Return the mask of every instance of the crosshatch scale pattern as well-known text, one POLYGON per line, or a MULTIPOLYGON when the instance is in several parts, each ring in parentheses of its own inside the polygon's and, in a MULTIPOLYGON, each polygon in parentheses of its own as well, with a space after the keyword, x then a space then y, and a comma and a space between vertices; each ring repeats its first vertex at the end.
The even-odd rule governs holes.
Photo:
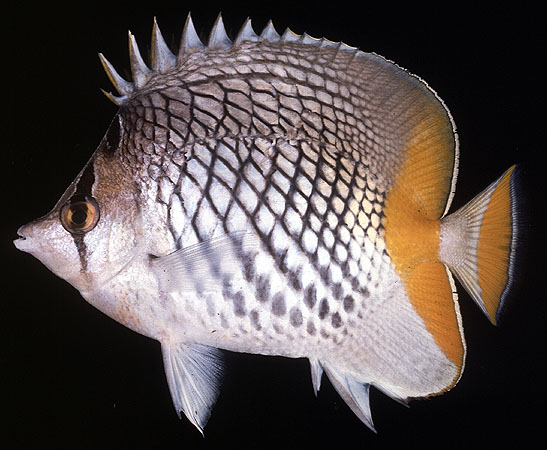
POLYGON ((103 64, 122 97, 107 96, 120 105, 118 157, 138 181, 139 190, 168 225, 173 251, 243 230, 258 236, 259 248, 244 250, 236 239, 232 244, 239 258, 227 275, 222 272, 222 256, 208 263, 217 280, 188 279, 193 288, 172 295, 174 331, 191 319, 195 342, 237 351, 312 358, 333 364, 366 378, 361 381, 374 383, 390 372, 389 385, 416 383, 416 392, 421 392, 421 378, 440 379, 446 359, 439 353, 438 373, 420 362, 432 359, 423 341, 434 343, 408 301, 384 243, 384 201, 404 161, 406 146, 438 100, 425 83, 377 55, 364 53, 344 45, 287 33, 281 37, 267 28, 261 36, 229 45, 210 45, 180 53, 171 68, 148 70, 139 59, 138 49, 133 48, 134 82, 128 88, 104 59, 103 64), (381 338, 388 333, 409 335, 396 349, 392 341, 381 338), (409 382, 399 367, 415 366, 415 375, 409 382), (421 333, 407 333, 419 328, 421 333))
POLYGON ((257 333, 268 333, 267 324, 279 335, 287 328, 277 323, 288 320, 295 332, 338 341, 348 333, 347 321, 355 321, 362 305, 354 299, 368 300, 372 282, 379 279, 381 266, 389 263, 382 239, 384 187, 369 173, 370 154, 378 150, 378 139, 371 129, 363 134, 356 119, 367 95, 338 82, 335 68, 319 73, 311 68, 324 68, 330 58, 331 67, 346 67, 355 55, 324 50, 310 60, 294 61, 291 67, 272 62, 287 59, 301 51, 296 47, 250 64, 223 62, 224 53, 213 55, 179 75, 185 86, 145 92, 122 107, 123 123, 133 127, 124 130, 129 167, 139 166, 147 178, 158 185, 158 200, 166 206, 170 229, 178 247, 209 238, 220 229, 225 233, 246 229, 250 225, 258 234, 280 273, 290 280, 289 286, 279 289, 282 283, 257 270, 260 261, 246 261, 246 280, 255 287, 255 299, 249 298, 241 290, 234 292, 226 286, 222 295, 232 302, 231 319, 238 318, 242 332, 250 327, 257 333), (165 148, 158 148, 158 142, 167 142, 165 148), (269 317, 264 305, 271 305, 269 317))

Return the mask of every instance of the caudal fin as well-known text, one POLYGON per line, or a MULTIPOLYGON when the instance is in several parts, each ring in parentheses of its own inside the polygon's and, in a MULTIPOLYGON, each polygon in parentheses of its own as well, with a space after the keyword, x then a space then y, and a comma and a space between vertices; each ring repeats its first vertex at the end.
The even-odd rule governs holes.
POLYGON ((492 323, 497 324, 504 310, 509 291, 514 282, 516 252, 519 245, 519 214, 517 206, 519 183, 518 169, 513 165, 501 177, 459 210, 445 217, 441 223, 441 240, 439 254, 440 260, 448 266, 484 313, 488 316, 492 323))

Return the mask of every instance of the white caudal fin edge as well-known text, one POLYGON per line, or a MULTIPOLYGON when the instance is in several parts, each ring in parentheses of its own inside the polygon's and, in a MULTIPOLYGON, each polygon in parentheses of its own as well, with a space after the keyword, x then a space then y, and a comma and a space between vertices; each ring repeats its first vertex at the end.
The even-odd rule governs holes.
POLYGON ((194 426, 203 434, 203 430, 211 414, 212 409, 218 397, 220 390, 220 383, 223 367, 220 350, 215 348, 197 344, 181 344, 173 345, 162 343, 162 351, 165 371, 173 404, 180 419, 180 411, 182 411, 194 426))

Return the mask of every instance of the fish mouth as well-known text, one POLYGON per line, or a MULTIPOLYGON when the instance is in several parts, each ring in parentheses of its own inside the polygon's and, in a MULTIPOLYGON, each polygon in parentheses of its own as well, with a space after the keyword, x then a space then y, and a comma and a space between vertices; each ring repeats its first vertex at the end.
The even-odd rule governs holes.
POLYGON ((28 237, 25 233, 24 229, 27 225, 22 225, 17 231, 18 238, 13 241, 14 244, 17 249, 23 251, 27 251, 28 253, 28 247, 29 241, 28 237))

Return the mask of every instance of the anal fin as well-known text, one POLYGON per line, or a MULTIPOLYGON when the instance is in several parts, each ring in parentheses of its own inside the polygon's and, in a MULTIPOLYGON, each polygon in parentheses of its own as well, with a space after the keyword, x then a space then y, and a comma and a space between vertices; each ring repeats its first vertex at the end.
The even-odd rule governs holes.
POLYGON ((338 393, 350 408, 364 424, 376 433, 373 423, 370 409, 369 394, 370 384, 361 382, 355 379, 352 375, 337 368, 331 365, 325 364, 323 366, 331 382, 338 393))
POLYGON ((162 351, 165 371, 173 403, 178 415, 182 410, 192 424, 203 434, 203 430, 211 414, 211 410, 215 403, 219 394, 220 379, 222 374, 222 355, 219 349, 198 344, 179 344, 175 346, 162 343, 162 351))
POLYGON ((323 372, 323 368, 320 362, 316 359, 310 357, 310 366, 312 382, 313 387, 316 398, 319 390, 320 390, 321 380, 323 372))

